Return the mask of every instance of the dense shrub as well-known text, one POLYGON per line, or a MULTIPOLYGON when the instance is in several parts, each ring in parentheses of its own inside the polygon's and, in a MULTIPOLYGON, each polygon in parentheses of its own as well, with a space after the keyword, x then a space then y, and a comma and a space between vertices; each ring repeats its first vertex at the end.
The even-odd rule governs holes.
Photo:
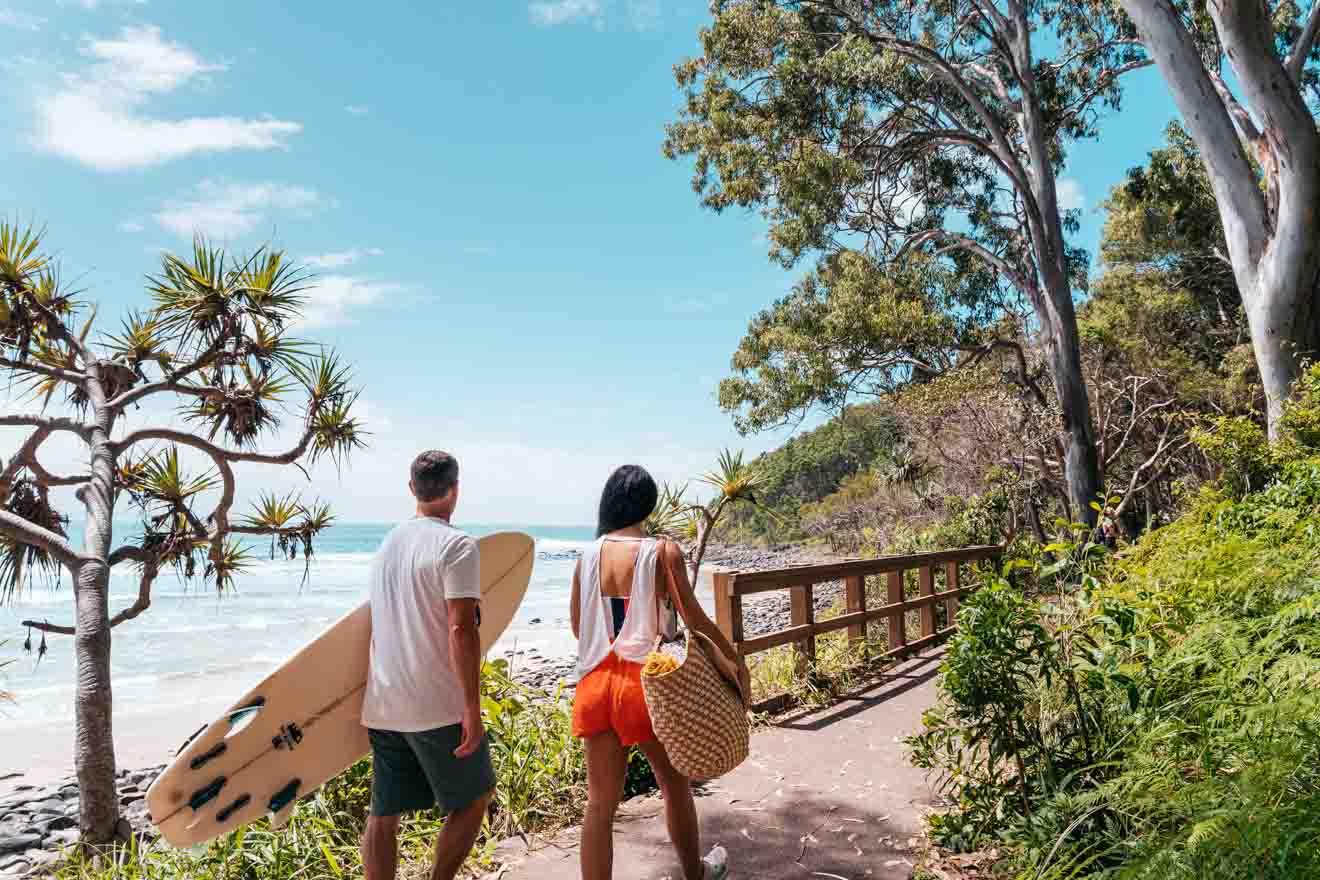
POLYGON ((1084 853, 1089 875, 1165 878, 1298 878, 1320 874, 1320 676, 1320 459, 1300 439, 1271 454, 1268 485, 1201 491, 1183 516, 1107 564, 1075 592, 1048 602, 1028 597, 1001 575, 964 605, 946 666, 942 701, 912 743, 917 762, 941 771, 955 804, 931 825, 936 840, 959 849, 1001 844, 1015 861, 1039 871, 1084 853))

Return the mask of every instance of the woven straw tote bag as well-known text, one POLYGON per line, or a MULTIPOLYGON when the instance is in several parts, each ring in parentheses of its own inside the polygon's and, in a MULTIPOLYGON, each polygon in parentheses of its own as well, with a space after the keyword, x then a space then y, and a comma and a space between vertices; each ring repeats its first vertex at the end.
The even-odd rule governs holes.
POLYGON ((750 733, 746 709, 739 687, 720 673, 713 659, 720 651, 705 635, 687 630, 686 635, 686 658, 676 669, 661 675, 641 675, 642 687, 654 730, 675 768, 690 779, 705 780, 723 776, 748 757, 750 733))

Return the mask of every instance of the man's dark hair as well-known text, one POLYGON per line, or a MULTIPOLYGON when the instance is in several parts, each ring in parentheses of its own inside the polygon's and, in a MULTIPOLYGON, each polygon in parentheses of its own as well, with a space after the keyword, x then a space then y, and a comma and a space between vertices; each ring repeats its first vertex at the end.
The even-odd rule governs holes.
POLYGON ((458 482, 459 468, 457 460, 447 452, 436 450, 429 450, 418 455, 412 463, 410 473, 414 493, 418 501, 425 502, 434 501, 446 495, 458 482))
POLYGON ((600 500, 597 535, 602 536, 610 532, 637 525, 645 520, 655 509, 658 499, 658 489, 653 477, 643 468, 636 465, 627 465, 617 468, 606 482, 600 500))

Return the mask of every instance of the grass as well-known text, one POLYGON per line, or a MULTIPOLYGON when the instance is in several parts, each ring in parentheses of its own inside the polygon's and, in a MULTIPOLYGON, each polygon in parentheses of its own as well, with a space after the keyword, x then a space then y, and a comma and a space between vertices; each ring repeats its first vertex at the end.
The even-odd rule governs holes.
MULTIPOLYGON (((52 873, 57 880, 282 880, 362 876, 358 847, 370 800, 370 761, 362 760, 299 804, 285 829, 275 833, 264 818, 195 850, 178 851, 159 843, 127 847, 98 857, 71 853, 52 873)), ((493 661, 483 669, 483 708, 497 779, 494 805, 466 869, 473 875, 493 868, 496 843, 511 836, 547 834, 580 820, 586 799, 586 766, 581 742, 572 736, 569 703, 556 693, 552 699, 511 679, 506 661, 493 661)), ((433 811, 405 817, 400 834, 400 877, 428 877, 431 848, 443 820, 433 811)), ((631 759, 626 790, 632 796, 654 788, 655 782, 645 761, 635 752, 631 759)))

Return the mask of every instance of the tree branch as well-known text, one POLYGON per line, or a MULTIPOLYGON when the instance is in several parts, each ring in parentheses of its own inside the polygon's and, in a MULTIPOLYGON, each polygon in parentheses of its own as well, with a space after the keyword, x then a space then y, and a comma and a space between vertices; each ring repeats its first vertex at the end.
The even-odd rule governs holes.
POLYGON ((151 556, 145 548, 135 545, 124 545, 113 551, 108 558, 108 564, 112 567, 127 561, 135 561, 144 564, 151 556))
POLYGON ((185 431, 162 428, 149 428, 131 432, 111 447, 116 456, 135 444, 156 440, 172 442, 202 451, 217 461, 258 463, 281 465, 291 464, 305 453, 314 435, 310 427, 306 430, 297 444, 288 451, 277 454, 269 454, 224 448, 185 431))
POLYGON ((1295 45, 1293 46, 1284 62, 1284 68, 1295 85, 1300 85, 1302 75, 1306 62, 1314 47, 1317 36, 1320 32, 1320 2, 1315 2, 1312 6, 1305 26, 1295 45))
POLYGON ((113 628, 138 616, 151 605, 151 588, 158 573, 158 560, 153 557, 148 557, 143 564, 138 596, 134 603, 111 618, 109 627, 113 628))
POLYGON ((20 627, 30 628, 45 633, 72 636, 76 635, 76 631, 74 627, 70 626, 56 625, 43 621, 25 620, 20 623, 20 627))
POLYGON ((126 406, 155 393, 170 391, 178 393, 200 395, 212 391, 210 387, 189 386, 180 384, 183 379, 204 368, 217 359, 222 352, 225 338, 221 337, 193 361, 179 369, 169 372, 163 379, 127 390, 108 402, 107 406, 113 411, 120 412, 126 406))
POLYGON ((0 532, 14 540, 28 545, 37 547, 50 553, 69 568, 76 568, 82 559, 65 538, 56 533, 4 510, 0 510, 0 532))
POLYGON ((1265 246, 1267 225, 1266 203, 1235 127, 1206 70, 1197 46, 1172 4, 1145 0, 1119 0, 1136 26, 1146 47, 1159 66, 1185 122, 1204 157, 1223 221, 1231 253, 1254 265, 1265 246))
POLYGON ((6 357, 0 357, 0 367, 8 367, 16 371, 38 374, 53 378, 73 384, 79 385, 86 381, 87 377, 85 374, 49 366, 31 361, 16 361, 6 357))

